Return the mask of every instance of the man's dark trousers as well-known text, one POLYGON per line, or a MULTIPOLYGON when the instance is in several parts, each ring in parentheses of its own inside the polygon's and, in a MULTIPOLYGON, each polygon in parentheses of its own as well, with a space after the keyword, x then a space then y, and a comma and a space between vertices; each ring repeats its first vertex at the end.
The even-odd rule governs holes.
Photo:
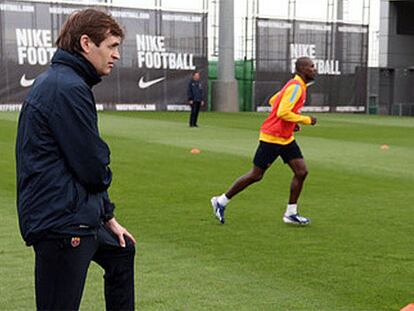
POLYGON ((189 123, 190 127, 197 126, 197 121, 200 108, 201 102, 197 101, 193 101, 192 105, 191 106, 191 110, 190 121, 189 123))
POLYGON ((134 262, 135 248, 132 242, 126 239, 127 244, 125 248, 120 247, 118 238, 102 225, 95 236, 75 237, 49 237, 39 242, 34 245, 35 255, 35 280, 37 310, 78 310, 80 303, 89 265, 92 260, 99 264, 105 271, 104 279, 106 310, 134 310, 134 262))

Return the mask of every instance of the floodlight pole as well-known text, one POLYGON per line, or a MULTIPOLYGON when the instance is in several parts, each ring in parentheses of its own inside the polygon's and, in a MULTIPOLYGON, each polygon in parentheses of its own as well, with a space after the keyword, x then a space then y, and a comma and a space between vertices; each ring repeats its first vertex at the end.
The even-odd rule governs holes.
POLYGON ((235 79, 234 52, 234 0, 219 0, 219 42, 218 65, 218 76, 217 80, 212 82, 212 110, 226 112, 239 112, 238 93, 237 82, 235 79))
POLYGON ((345 19, 344 12, 344 1, 342 0, 337 0, 337 12, 336 21, 343 21, 345 19))

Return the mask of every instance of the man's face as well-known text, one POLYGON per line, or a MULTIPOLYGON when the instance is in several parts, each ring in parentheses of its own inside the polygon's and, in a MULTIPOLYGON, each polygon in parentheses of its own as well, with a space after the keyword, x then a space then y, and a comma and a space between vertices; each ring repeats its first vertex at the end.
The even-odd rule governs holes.
POLYGON ((95 68, 99 76, 109 75, 111 72, 115 62, 120 59, 119 47, 121 43, 121 38, 111 35, 110 34, 107 38, 100 43, 99 47, 97 46, 90 40, 88 45, 89 49, 84 55, 95 68))
POLYGON ((310 59, 306 61, 306 63, 302 66, 301 71, 301 73, 306 80, 309 81, 313 81, 315 78, 317 74, 317 70, 312 60, 310 59))
POLYGON ((193 79, 197 81, 200 80, 200 74, 198 73, 196 73, 193 75, 193 79))

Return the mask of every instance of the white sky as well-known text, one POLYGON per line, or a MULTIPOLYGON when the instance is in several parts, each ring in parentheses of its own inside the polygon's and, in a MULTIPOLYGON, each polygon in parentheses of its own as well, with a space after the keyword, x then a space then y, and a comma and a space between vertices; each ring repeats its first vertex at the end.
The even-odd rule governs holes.
MULTIPOLYGON (((380 12, 379 13, 380 0, 343 0, 344 5, 343 20, 347 22, 360 23, 369 22, 370 33, 369 52, 369 66, 378 66, 378 39, 380 12), (370 6, 369 16, 363 17, 363 7, 364 3, 370 6)), ((207 2, 211 7, 213 0, 172 0, 112 0, 112 4, 125 6, 147 8, 153 8, 155 4, 161 2, 163 9, 199 11, 203 10, 203 3, 207 2)), ((328 20, 328 0, 296 0, 296 18, 300 19, 323 20, 328 20)), ((258 12, 260 16, 288 18, 288 0, 257 0, 259 4, 258 12)), ((253 0, 234 0, 235 8, 235 48, 237 56, 237 51, 243 44, 241 40, 244 31, 243 27, 244 23, 243 20, 246 16, 246 1, 250 1, 250 5, 253 0)), ((335 3, 334 12, 336 12, 336 0, 335 3)), ((248 10, 252 13, 252 8, 248 10)))
MULTIPOLYGON (((344 21, 357 23, 368 22, 368 16, 363 17, 363 8, 364 2, 370 5, 369 24, 370 29, 369 56, 369 66, 378 66, 378 52, 379 24, 380 14, 379 10, 380 4, 380 0, 342 0, 344 4, 344 21)), ((162 9, 169 10, 202 11, 204 2, 209 4, 211 10, 214 1, 218 3, 221 0, 71 0, 75 2, 91 3, 96 2, 108 2, 118 6, 123 6, 135 8, 154 8, 156 4, 162 3, 162 9)), ((329 0, 296 0, 296 18, 300 19, 325 20, 329 18, 327 9, 329 0)), ((259 16, 286 18, 288 17, 288 6, 289 0, 255 0, 259 2, 259 12, 259 16)), ((234 0, 235 8, 235 48, 237 57, 237 52, 243 44, 242 37, 244 34, 244 24, 243 20, 246 16, 246 1, 250 1, 250 6, 253 0, 234 0)), ((336 13, 336 5, 334 10, 336 13)), ((249 9, 250 13, 253 10, 249 9)))
MULTIPOLYGON (((319 19, 325 20, 327 17, 327 10, 328 0, 296 0, 296 18, 319 19)), ((259 14, 263 15, 281 17, 287 17, 288 13, 288 0, 259 0, 259 14)), ((345 5, 344 16, 344 20, 351 22, 362 22, 362 9, 364 0, 343 0, 345 5)), ((161 0, 164 9, 202 10, 203 6, 204 0, 161 0)), ((114 5, 123 5, 133 7, 152 8, 157 1, 155 0, 111 0, 114 5)), ((371 12, 371 18, 370 23, 373 27, 379 25, 379 0, 365 1, 370 2, 371 12)), ((235 6, 235 16, 240 18, 245 15, 246 7, 246 0, 234 0, 235 6)), ((213 0, 209 0, 209 6, 213 0)))

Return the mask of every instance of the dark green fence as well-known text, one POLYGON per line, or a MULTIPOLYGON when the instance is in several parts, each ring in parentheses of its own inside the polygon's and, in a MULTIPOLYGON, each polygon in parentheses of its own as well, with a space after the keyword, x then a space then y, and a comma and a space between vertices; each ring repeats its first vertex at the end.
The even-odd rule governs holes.
MULTIPOLYGON (((252 90, 254 75, 253 60, 240 60, 235 62, 235 76, 238 83, 238 87, 239 105, 240 111, 253 111, 252 96, 252 90)), ((208 93, 209 111, 211 107, 211 94, 212 86, 211 88, 212 81, 217 79, 217 61, 209 61, 208 72, 208 93)))

